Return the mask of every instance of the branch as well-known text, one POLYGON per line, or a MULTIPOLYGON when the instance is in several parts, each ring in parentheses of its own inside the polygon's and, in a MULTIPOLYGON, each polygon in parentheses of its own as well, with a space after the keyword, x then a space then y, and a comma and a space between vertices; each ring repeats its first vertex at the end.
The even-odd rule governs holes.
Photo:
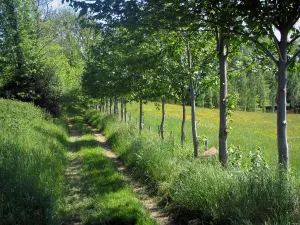
POLYGON ((180 30, 176 32, 182 39, 186 44, 188 41, 186 38, 187 37, 183 37, 185 36, 183 35, 181 30, 180 30))
POLYGON ((226 56, 227 55, 228 56, 230 54, 235 52, 235 51, 243 42, 242 41, 238 43, 238 45, 237 43, 233 49, 232 47, 232 50, 227 52, 226 56))
POLYGON ((276 49, 278 53, 280 61, 283 61, 283 57, 282 57, 280 49, 278 44, 278 40, 273 31, 272 26, 270 29, 271 36, 275 44, 276 49))
POLYGON ((295 61, 298 56, 300 56, 300 49, 298 49, 291 59, 287 61, 289 62, 286 63, 286 68, 288 68, 291 63, 295 61))
POLYGON ((56 37, 54 37, 54 38, 50 40, 46 43, 39 49, 38 54, 42 51, 45 47, 56 39, 56 37))
POLYGON ((288 46, 291 46, 293 43, 294 42, 299 38, 300 38, 300 35, 298 35, 294 37, 288 44, 288 46))
POLYGON ((252 37, 247 37, 260 47, 262 51, 264 51, 265 54, 270 57, 271 60, 275 62, 276 66, 278 63, 278 62, 273 55, 266 47, 265 45, 264 45, 260 42, 254 38, 252 37))

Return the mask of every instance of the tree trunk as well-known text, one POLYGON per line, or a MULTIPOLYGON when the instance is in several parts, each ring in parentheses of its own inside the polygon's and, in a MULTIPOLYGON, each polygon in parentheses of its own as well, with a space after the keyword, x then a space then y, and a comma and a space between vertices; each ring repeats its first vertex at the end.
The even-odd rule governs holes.
POLYGON ((125 120, 124 119, 124 103, 122 102, 124 102, 122 98, 121 100, 121 121, 125 120))
POLYGON ((105 107, 106 109, 105 110, 108 115, 109 108, 108 110, 108 98, 106 96, 105 100, 106 104, 105 102, 105 107))
POLYGON ((220 78, 220 111, 219 138, 219 161, 224 165, 228 164, 227 163, 228 158, 227 145, 227 136, 228 132, 227 128, 226 107, 227 107, 226 103, 227 99, 227 77, 226 70, 227 56, 226 47, 224 44, 224 36, 223 38, 221 31, 219 34, 219 40, 217 40, 219 44, 218 49, 219 66, 220 78))
POLYGON ((182 118, 181 133, 181 145, 183 146, 185 142, 185 131, 186 115, 186 110, 185 99, 185 95, 184 88, 182 88, 182 118))
POLYGON ((118 101, 118 99, 116 96, 114 99, 114 115, 117 116, 119 115, 118 101))
POLYGON ((195 91, 193 78, 191 72, 191 53, 189 45, 187 43, 187 53, 188 63, 188 67, 190 78, 190 86, 191 104, 191 114, 192 132, 193 142, 194 152, 194 156, 195 158, 198 157, 198 147, 199 143, 197 134, 196 117, 196 107, 195 103, 196 95, 195 91))
POLYGON ((125 124, 127 121, 127 105, 125 99, 124 101, 124 116, 125 124))
POLYGON ((165 97, 162 97, 162 119, 160 127, 161 137, 163 140, 164 138, 164 129, 165 115, 165 97))
POLYGON ((289 152, 287 138, 287 125, 286 112, 287 78, 287 52, 288 48, 287 43, 287 35, 281 32, 281 40, 279 43, 279 47, 282 58, 278 63, 278 72, 279 70, 278 79, 278 89, 277 118, 277 128, 278 148, 279 164, 288 170, 289 162, 289 152))
POLYGON ((139 128, 140 134, 142 132, 143 128, 143 107, 142 96, 140 96, 140 111, 139 124, 139 128))
POLYGON ((100 105, 100 111, 103 112, 104 112, 104 100, 105 99, 101 98, 100 105))
POLYGON ((199 143, 197 134, 196 119, 196 113, 195 96, 194 83, 193 78, 190 78, 190 82, 191 106, 191 113, 192 131, 193 142, 194 150, 194 157, 198 157, 198 147, 199 143))
POLYGON ((112 115, 112 108, 113 100, 111 96, 110 99, 110 106, 109 104, 110 111, 110 115, 112 115))

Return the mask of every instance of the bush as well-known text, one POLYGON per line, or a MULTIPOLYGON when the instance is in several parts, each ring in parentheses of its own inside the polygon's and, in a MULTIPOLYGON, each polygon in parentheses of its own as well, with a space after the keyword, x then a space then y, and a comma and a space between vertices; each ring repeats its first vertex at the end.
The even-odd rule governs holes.
POLYGON ((299 220, 299 195, 297 185, 293 176, 285 174, 278 174, 276 167, 270 169, 263 159, 260 149, 250 154, 250 168, 241 168, 240 160, 241 156, 237 152, 230 166, 226 169, 222 167, 215 160, 197 159, 192 159, 181 153, 187 151, 173 144, 172 140, 161 140, 157 136, 145 131, 141 136, 134 124, 126 124, 118 122, 116 118, 92 111, 86 114, 86 118, 106 134, 111 143, 112 147, 132 172, 150 186, 165 200, 169 210, 174 213, 183 224, 187 224, 193 220, 193 224, 269 224, 290 224, 299 220))
POLYGON ((63 191, 62 185, 64 165, 64 145, 66 144, 67 136, 65 129, 46 119, 47 115, 41 110, 28 103, 24 103, 16 101, 0 99, 0 178, 1 182, 0 189, 0 224, 28 224, 32 225, 49 224, 56 224, 58 210, 63 191))
POLYGON ((0 96, 4 98, 15 99, 26 102, 32 102, 36 105, 41 107, 45 109, 55 116, 59 116, 60 101, 62 94, 62 85, 58 77, 53 70, 45 65, 41 62, 30 62, 26 68, 22 73, 16 73, 9 78, 0 89, 0 96))

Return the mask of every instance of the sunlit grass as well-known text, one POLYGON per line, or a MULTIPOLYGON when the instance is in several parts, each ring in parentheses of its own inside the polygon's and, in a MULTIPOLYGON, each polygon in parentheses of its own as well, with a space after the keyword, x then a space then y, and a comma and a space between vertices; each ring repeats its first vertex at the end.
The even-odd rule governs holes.
POLYGON ((63 179, 65 155, 64 152, 67 141, 67 132, 63 125, 59 127, 58 120, 54 123, 49 115, 47 115, 40 109, 29 103, 0 99, 0 199, 0 224, 28 224, 32 225, 49 224, 57 224, 58 220, 58 211, 63 193, 63 179))
MULTIPOLYGON (((228 124, 232 128, 228 136, 228 145, 240 146, 243 153, 247 155, 249 152, 255 150, 258 146, 262 148, 265 157, 268 162, 273 165, 276 165, 277 159, 277 145, 276 122, 276 114, 271 113, 253 112, 245 112, 235 111, 231 117, 232 121, 228 124)), ((218 146, 219 113, 218 109, 197 108, 197 121, 198 135, 208 137, 209 143, 209 147, 218 146)), ((300 171, 300 166, 299 162, 300 158, 300 115, 288 114, 288 139, 290 150, 291 167, 296 171, 300 171)), ((175 140, 180 142, 180 131, 182 112, 182 108, 180 105, 170 104, 166 104, 166 129, 167 134, 172 131, 175 135, 175 140)), ((155 105, 151 101, 144 105, 144 119, 145 129, 148 129, 149 125, 151 125, 153 131, 158 133, 158 125, 160 124, 161 116, 161 110, 157 110, 155 105)), ((188 121, 186 127, 188 147, 190 145, 190 154, 192 154, 191 138, 190 111, 190 107, 187 107, 187 119, 188 121)), ((139 106, 137 103, 128 104, 128 112, 132 114, 133 122, 137 121, 139 110, 139 106)), ((199 151, 204 151, 203 146, 199 151)))
POLYGON ((140 135, 135 121, 126 124, 121 122, 116 118, 94 111, 86 113, 86 120, 103 131, 109 139, 114 151, 120 156, 127 168, 131 170, 135 177, 143 182, 157 194, 166 205, 166 208, 176 216, 176 220, 186 224, 192 219, 194 224, 243 224, 247 225, 262 224, 291 224, 299 220, 299 181, 293 174, 279 174, 277 167, 269 168, 262 159, 260 153, 256 151, 254 156, 244 158, 248 168, 231 165, 232 161, 225 169, 218 163, 217 158, 212 157, 211 159, 201 158, 193 159, 190 146, 181 147, 181 145, 173 142, 172 138, 160 139, 156 133, 151 133, 146 130, 140 135))
POLYGON ((85 125, 83 120, 79 115, 73 119, 77 129, 81 130, 82 136, 74 141, 73 147, 68 154, 72 162, 78 163, 77 177, 74 183, 68 188, 71 189, 77 186, 78 190, 74 192, 70 191, 66 198, 66 204, 62 214, 65 220, 69 218, 78 218, 84 224, 91 224, 104 225, 108 224, 137 225, 156 225, 156 222, 144 208, 126 179, 122 173, 118 172, 116 167, 112 161, 105 157, 104 150, 99 143, 95 139, 89 128, 85 125))

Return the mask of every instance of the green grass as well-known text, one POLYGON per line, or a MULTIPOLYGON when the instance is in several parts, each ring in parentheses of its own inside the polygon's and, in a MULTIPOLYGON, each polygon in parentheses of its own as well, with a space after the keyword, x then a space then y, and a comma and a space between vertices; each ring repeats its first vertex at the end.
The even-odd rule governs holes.
POLYGON ((117 169, 113 162, 104 156, 103 149, 85 125, 81 117, 77 116, 73 120, 76 126, 81 132, 82 136, 74 141, 71 151, 68 154, 73 165, 80 167, 78 177, 74 182, 73 187, 79 187, 79 191, 70 191, 66 199, 66 203, 64 210, 64 218, 79 218, 85 224, 99 224, 134 225, 152 225, 157 224, 155 220, 151 218, 140 202, 125 178, 117 169))
POLYGON ((115 118, 96 112, 89 112, 86 116, 89 122, 103 131, 109 139, 114 150, 120 157, 137 178, 149 185, 161 198, 162 203, 166 203, 166 208, 177 216, 177 220, 185 224, 190 220, 198 221, 198 224, 289 224, 299 221, 299 183, 293 175, 285 176, 278 174, 277 170, 269 169, 260 157, 260 153, 256 152, 252 157, 245 157, 249 167, 243 169, 234 167, 222 168, 216 159, 193 159, 189 153, 189 144, 184 149, 171 138, 160 140, 157 134, 146 130, 140 136, 135 121, 129 124, 121 123, 115 118), (250 159, 255 160, 252 164, 250 159))
MULTIPOLYGON (((276 114, 271 113, 251 112, 247 112, 233 111, 232 122, 228 125, 233 128, 231 129, 228 135, 228 145, 240 146, 245 159, 250 151, 254 151, 258 146, 262 148, 264 157, 270 165, 277 166, 277 162, 278 158, 277 149, 276 118, 276 114)), ((209 147, 218 147, 219 109, 196 108, 198 135, 208 137, 209 143, 209 147)), ((296 173, 300 172, 300 142, 300 114, 288 114, 287 119, 288 127, 288 141, 290 149, 290 162, 292 171, 296 173)), ((174 134, 175 142, 180 142, 180 128, 181 124, 182 108, 180 105, 166 104, 166 129, 165 129, 167 138, 172 130, 174 134)), ((144 119, 145 129, 148 129, 151 124, 153 133, 157 133, 157 127, 160 123, 161 119, 161 110, 157 110, 155 105, 151 101, 144 105, 144 119)), ((186 154, 192 155, 193 151, 191 138, 190 107, 187 107, 187 122, 186 127, 187 139, 186 154)), ((137 126, 137 120, 139 113, 139 104, 134 102, 127 105, 128 113, 132 112, 132 122, 137 126)), ((204 146, 201 144, 199 151, 204 152, 204 146)))
POLYGON ((10 224, 14 225, 19 224, 41 225, 39 224, 58 224, 58 215, 63 193, 63 179, 65 155, 64 153, 67 140, 67 132, 63 125, 59 121, 53 122, 50 116, 46 114, 41 110, 28 103, 24 103, 16 101, 0 99, 0 182, 0 224, 10 224))

